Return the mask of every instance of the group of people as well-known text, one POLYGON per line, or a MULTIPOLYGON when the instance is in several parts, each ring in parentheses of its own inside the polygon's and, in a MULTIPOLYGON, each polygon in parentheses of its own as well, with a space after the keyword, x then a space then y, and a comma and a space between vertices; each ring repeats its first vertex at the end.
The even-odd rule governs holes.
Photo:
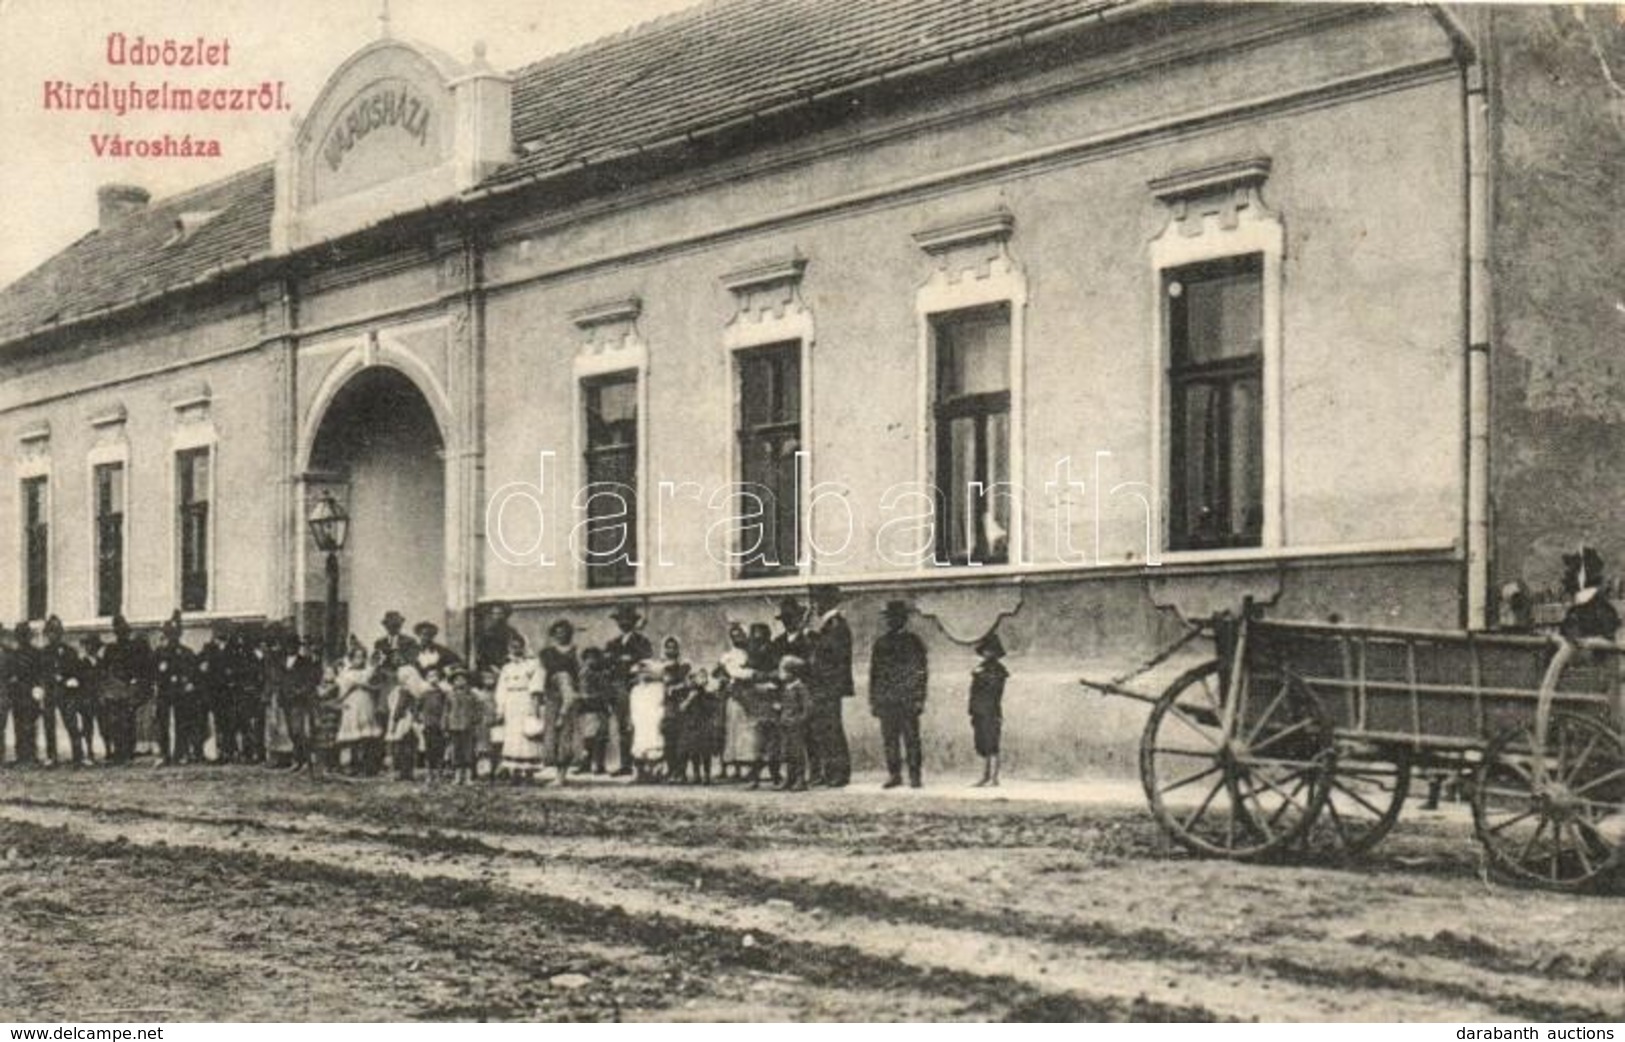
MULTIPOLYGON (((438 640, 438 626, 425 620, 406 635, 403 615, 389 611, 371 648, 352 636, 342 660, 324 668, 316 640, 299 637, 291 620, 263 625, 215 623, 210 640, 195 652, 183 645, 179 612, 164 623, 157 649, 115 617, 112 642, 88 635, 76 652, 53 616, 36 642, 26 622, 0 640, 0 724, 10 718, 17 763, 30 763, 59 761, 59 721, 73 764, 94 762, 93 735, 99 730, 108 763, 130 763, 142 736, 155 741, 158 765, 205 762, 206 740, 214 738, 213 762, 242 762, 368 777, 390 768, 398 778, 455 781, 566 782, 571 772, 633 776, 639 780, 707 784, 720 777, 793 791, 847 785, 852 777, 843 706, 855 693, 852 632, 841 610, 842 591, 826 585, 779 603, 777 633, 768 622, 729 625, 726 650, 711 664, 695 664, 675 637, 664 638, 657 654, 637 607, 622 605, 610 614, 619 632, 600 647, 577 647, 575 625, 563 618, 552 623, 539 649, 513 628, 508 605, 492 605, 476 635, 472 665, 438 640)), ((869 709, 879 721, 889 787, 922 785, 920 721, 929 684, 926 645, 908 629, 909 605, 892 600, 869 659, 869 709)), ((1005 669, 996 632, 979 641, 968 701, 976 749, 985 762, 981 784, 996 785, 1005 669)))

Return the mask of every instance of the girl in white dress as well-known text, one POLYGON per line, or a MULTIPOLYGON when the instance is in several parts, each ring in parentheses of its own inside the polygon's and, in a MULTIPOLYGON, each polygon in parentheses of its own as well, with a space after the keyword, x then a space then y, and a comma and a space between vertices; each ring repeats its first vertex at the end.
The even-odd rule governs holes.
POLYGON ((367 650, 352 637, 347 660, 337 674, 336 683, 341 704, 339 728, 335 741, 339 749, 349 749, 350 772, 374 773, 378 766, 372 762, 370 751, 372 744, 383 737, 383 731, 378 722, 376 707, 377 686, 375 682, 375 671, 369 662, 367 650))
POLYGON ((498 676, 496 693, 500 715, 503 720, 502 767, 514 781, 531 781, 542 766, 545 749, 544 716, 545 674, 537 658, 527 654, 524 639, 516 633, 510 642, 509 659, 498 676))

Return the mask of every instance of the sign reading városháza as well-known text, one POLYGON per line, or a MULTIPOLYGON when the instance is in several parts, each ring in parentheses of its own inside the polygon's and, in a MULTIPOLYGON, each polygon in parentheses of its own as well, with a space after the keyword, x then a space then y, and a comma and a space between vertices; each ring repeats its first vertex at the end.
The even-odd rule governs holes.
POLYGON ((353 99, 334 122, 322 147, 322 159, 331 171, 337 172, 355 147, 371 134, 381 131, 402 133, 425 149, 429 144, 429 126, 435 112, 430 102, 405 81, 388 81, 374 86, 353 99))

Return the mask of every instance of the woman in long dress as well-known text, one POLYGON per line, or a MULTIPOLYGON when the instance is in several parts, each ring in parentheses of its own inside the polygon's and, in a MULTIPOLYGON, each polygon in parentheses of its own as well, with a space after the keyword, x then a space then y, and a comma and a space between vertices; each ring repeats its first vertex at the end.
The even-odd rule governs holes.
POLYGON ((544 761, 545 733, 535 725, 544 719, 545 674, 537 658, 528 654, 523 638, 516 634, 510 639, 509 658, 499 674, 497 684, 497 700, 503 723, 502 768, 514 782, 533 780, 544 761))
POLYGON ((367 650, 352 638, 347 660, 335 679, 341 705, 336 743, 339 749, 349 749, 349 773, 373 773, 377 768, 368 752, 373 742, 382 738, 383 732, 377 721, 375 671, 369 662, 367 650))
POLYGON ((725 709, 725 731, 722 760, 725 767, 732 767, 737 776, 742 776, 745 769, 756 765, 761 760, 761 748, 756 724, 748 705, 751 685, 757 680, 757 672, 750 667, 747 633, 742 625, 735 623, 729 627, 730 648, 721 655, 716 672, 724 684, 725 709))
POLYGON ((560 619, 551 625, 548 632, 550 644, 541 651, 539 659, 544 676, 545 692, 543 703, 543 716, 546 726, 543 740, 544 750, 543 756, 544 764, 556 767, 559 785, 566 784, 568 770, 576 755, 575 712, 580 690, 580 667, 576 649, 573 644, 574 626, 567 620, 560 619))

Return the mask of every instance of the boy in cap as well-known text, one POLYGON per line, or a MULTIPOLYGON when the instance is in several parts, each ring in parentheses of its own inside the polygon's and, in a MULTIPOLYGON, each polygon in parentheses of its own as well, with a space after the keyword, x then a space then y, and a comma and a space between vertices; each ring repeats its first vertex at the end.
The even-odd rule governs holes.
POLYGON ((974 784, 978 787, 998 786, 1003 694, 1008 671, 1002 662, 1006 652, 996 632, 991 632, 974 646, 979 661, 972 671, 968 708, 972 723, 975 752, 984 760, 983 777, 974 784))

